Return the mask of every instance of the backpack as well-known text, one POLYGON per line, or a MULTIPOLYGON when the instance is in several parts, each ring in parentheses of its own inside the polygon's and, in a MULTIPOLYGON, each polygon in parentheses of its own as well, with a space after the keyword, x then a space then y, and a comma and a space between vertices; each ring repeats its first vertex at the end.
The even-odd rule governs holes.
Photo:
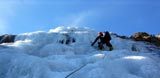
POLYGON ((107 31, 105 32, 103 33, 105 33, 103 39, 105 41, 110 41, 111 39, 110 33, 107 31))

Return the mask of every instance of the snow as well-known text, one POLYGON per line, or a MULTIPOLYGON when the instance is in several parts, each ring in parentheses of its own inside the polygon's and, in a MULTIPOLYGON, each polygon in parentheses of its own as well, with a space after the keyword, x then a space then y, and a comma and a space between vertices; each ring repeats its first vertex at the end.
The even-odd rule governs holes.
POLYGON ((0 78, 64 78, 68 75, 68 78, 160 78, 160 62, 158 54, 159 50, 150 51, 145 47, 149 46, 142 42, 137 42, 130 40, 121 39, 113 35, 111 42, 114 47, 114 51, 107 51, 107 46, 105 51, 100 51, 95 48, 91 47, 91 43, 95 38, 97 34, 95 30, 85 27, 57 27, 59 28, 52 29, 47 32, 43 31, 39 31, 27 33, 19 34, 16 38, 16 42, 12 43, 7 43, 1 44, 0 51, 0 78), (133 44, 136 47, 137 51, 132 51, 133 44), (64 43, 69 38, 71 42, 67 44, 64 43), (70 75, 69 74, 73 72, 78 69, 79 70, 74 73, 70 75), (75 38, 75 43, 71 40, 75 38), (64 41, 63 44, 59 41, 64 41), (82 66, 83 68, 79 69, 82 66))

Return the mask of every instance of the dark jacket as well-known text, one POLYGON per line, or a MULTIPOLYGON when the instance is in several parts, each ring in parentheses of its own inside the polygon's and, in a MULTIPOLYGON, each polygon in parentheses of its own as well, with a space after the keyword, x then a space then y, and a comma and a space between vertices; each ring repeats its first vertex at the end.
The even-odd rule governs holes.
POLYGON ((105 32, 105 35, 104 36, 102 35, 97 36, 93 43, 91 45, 93 46, 97 41, 98 40, 100 39, 100 42, 104 44, 104 43, 108 43, 111 39, 111 37, 109 33, 110 32, 105 32))

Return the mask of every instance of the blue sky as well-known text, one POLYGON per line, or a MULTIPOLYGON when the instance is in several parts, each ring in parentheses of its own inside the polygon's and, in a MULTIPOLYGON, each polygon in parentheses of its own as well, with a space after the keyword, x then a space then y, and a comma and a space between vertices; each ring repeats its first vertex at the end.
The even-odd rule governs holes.
POLYGON ((4 33, 13 34, 18 34, 28 32, 38 31, 40 30, 47 31, 50 29, 56 28, 58 26, 86 26, 94 29, 98 31, 103 31, 107 30, 111 32, 117 33, 121 35, 126 35, 128 36, 135 33, 140 31, 143 32, 147 32, 151 34, 156 34, 160 33, 160 1, 158 0, 0 0, 0 34, 6 34, 4 33))

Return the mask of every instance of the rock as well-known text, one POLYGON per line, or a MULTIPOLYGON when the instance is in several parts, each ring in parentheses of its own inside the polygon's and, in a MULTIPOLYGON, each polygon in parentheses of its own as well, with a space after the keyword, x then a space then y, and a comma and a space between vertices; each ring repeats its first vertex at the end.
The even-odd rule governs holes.
POLYGON ((136 33, 129 38, 136 40, 137 41, 144 41, 149 42, 157 46, 160 46, 160 42, 159 38, 149 34, 145 32, 140 32, 136 33))

